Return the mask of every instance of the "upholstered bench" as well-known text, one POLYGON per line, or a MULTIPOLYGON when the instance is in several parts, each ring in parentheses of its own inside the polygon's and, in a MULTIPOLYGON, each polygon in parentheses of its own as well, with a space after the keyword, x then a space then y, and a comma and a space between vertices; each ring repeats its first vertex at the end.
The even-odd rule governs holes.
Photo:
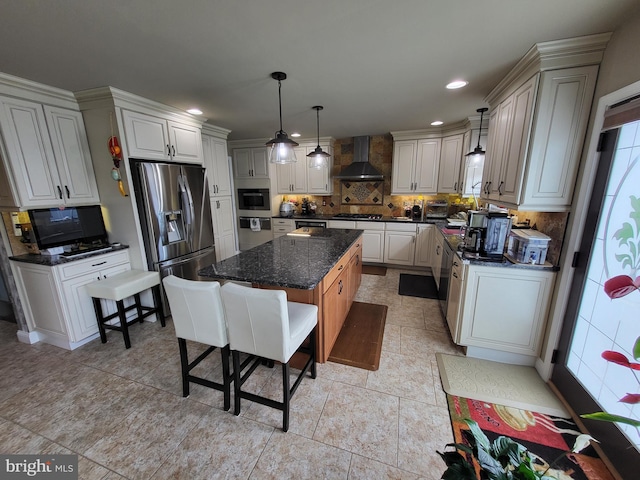
POLYGON ((138 322, 142 323, 147 316, 157 313, 163 328, 165 323, 160 295, 160 277, 158 272, 152 271, 130 270, 87 284, 86 287, 87 293, 92 297, 102 343, 106 343, 106 329, 115 330, 123 333, 125 345, 127 349, 131 346, 128 328, 131 324, 138 322), (117 312, 105 316, 102 309, 101 298, 115 301, 117 305, 117 312), (154 306, 141 306, 140 293, 148 289, 152 289, 154 306), (135 300, 134 304, 125 307, 123 300, 133 296, 135 300), (126 312, 137 309, 137 316, 127 320, 126 312), (119 324, 112 324, 107 322, 117 317, 119 318, 119 324))

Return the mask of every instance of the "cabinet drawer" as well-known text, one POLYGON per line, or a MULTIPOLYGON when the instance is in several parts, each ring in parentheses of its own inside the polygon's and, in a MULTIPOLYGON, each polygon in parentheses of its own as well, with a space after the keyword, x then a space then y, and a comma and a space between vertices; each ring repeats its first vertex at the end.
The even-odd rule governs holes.
POLYGON ((284 226, 288 227, 292 229, 296 227, 295 226, 294 220, 281 218, 274 218, 272 221, 272 225, 279 226, 284 226))
POLYGON ((272 230, 274 234, 279 233, 287 233, 293 231, 293 228, 287 225, 279 225, 281 226, 275 225, 277 226, 272 226, 272 230))
POLYGON ((407 232, 416 232, 416 224, 409 222, 405 223, 399 222, 393 223, 395 222, 389 222, 386 226, 386 231, 407 232))
POLYGON ((341 274, 347 271, 350 259, 350 255, 351 251, 348 251, 338 262, 326 275, 323 280, 323 294, 330 287, 341 274))
POLYGON ((129 258, 128 251, 122 249, 121 251, 113 252, 88 258, 86 259, 74 261, 60 266, 59 271, 62 279, 68 279, 76 276, 101 270, 120 264, 129 262, 129 258))
POLYGON ((349 260, 355 255, 359 253, 361 257, 362 244, 363 240, 361 235, 356 241, 350 248, 346 255, 345 255, 349 260))

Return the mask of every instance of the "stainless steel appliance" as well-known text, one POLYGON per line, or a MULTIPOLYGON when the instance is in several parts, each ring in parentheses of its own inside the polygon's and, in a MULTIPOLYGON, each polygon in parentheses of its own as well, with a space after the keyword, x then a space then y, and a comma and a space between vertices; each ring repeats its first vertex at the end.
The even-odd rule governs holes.
POLYGON ((251 217, 239 216, 239 244, 240 250, 245 251, 267 242, 273 240, 273 235, 271 229, 271 217, 251 217))
MULTIPOLYGON (((188 164, 149 162, 141 160, 131 160, 134 189, 136 196, 149 269, 159 271, 162 277, 171 275, 194 280, 202 280, 197 273, 202 268, 216 262, 210 201, 205 169, 200 166, 188 164)), ((170 311, 163 291, 163 302, 166 314, 170 311)))
POLYGON ((327 222, 325 221, 316 221, 296 220, 295 223, 295 228, 297 229, 305 227, 317 227, 323 229, 327 228, 327 222))
POLYGON ((449 203, 446 201, 428 201, 427 204, 425 214, 426 218, 440 218, 444 219, 448 217, 449 203))
POLYGON ((446 316, 447 310, 447 302, 449 290, 450 275, 452 266, 452 262, 454 254, 451 247, 446 240, 443 245, 443 252, 441 262, 440 279, 438 293, 438 297, 443 314, 446 316))
POLYGON ((271 210, 270 199, 270 193, 268 188, 237 188, 238 198, 238 210, 271 210))
POLYGON ((354 213, 341 213, 334 215, 334 218, 343 219, 358 219, 377 220, 382 219, 383 215, 381 214, 354 213))
POLYGON ((484 233, 484 239, 482 243, 481 255, 491 258, 502 258, 505 250, 506 241, 511 229, 511 219, 507 214, 501 213, 489 213, 486 218, 486 227, 484 233))
POLYGON ((287 202, 283 201, 280 206, 279 211, 280 218, 281 217, 292 217, 294 213, 294 206, 291 202, 287 202))

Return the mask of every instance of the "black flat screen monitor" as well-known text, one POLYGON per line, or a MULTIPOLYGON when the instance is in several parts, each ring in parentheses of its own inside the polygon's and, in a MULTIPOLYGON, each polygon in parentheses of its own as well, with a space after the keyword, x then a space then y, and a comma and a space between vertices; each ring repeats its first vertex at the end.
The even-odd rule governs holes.
POLYGON ((35 239, 40 250, 74 244, 90 244, 98 242, 107 243, 108 237, 103 218, 101 208, 98 204, 91 206, 85 206, 62 208, 53 208, 29 210, 29 215, 35 239))

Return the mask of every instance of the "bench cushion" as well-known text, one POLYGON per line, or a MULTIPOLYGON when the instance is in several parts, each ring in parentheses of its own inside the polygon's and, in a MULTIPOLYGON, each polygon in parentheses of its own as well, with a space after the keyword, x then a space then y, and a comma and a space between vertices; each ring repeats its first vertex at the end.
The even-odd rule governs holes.
POLYGON ((90 283, 86 285, 86 290, 89 295, 94 298, 110 299, 116 301, 122 300, 126 298, 160 284, 160 277, 158 272, 152 271, 130 270, 107 278, 90 283))

